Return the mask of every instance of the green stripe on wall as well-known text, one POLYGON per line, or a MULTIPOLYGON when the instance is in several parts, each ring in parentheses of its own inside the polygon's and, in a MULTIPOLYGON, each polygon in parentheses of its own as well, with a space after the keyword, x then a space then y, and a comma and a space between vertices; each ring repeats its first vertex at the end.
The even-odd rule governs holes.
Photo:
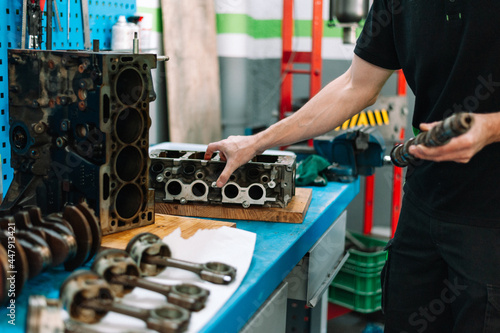
MULTIPOLYGON (((245 14, 216 14, 217 34, 228 33, 233 33, 246 34, 256 39, 265 38, 281 38, 281 28, 282 22, 280 19, 272 20, 257 20, 245 14)), ((294 35, 298 37, 311 37, 312 24, 312 20, 295 20, 294 25, 295 26, 294 35)), ((342 29, 337 27, 328 27, 327 22, 324 20, 323 35, 325 37, 341 37, 342 29)))
POLYGON ((217 14, 216 17, 217 33, 234 33, 247 34, 255 38, 270 38, 281 37, 281 20, 257 20, 245 14, 217 14))
POLYGON ((152 26, 152 31, 159 32, 161 33, 163 30, 162 17, 162 13, 161 8, 138 7, 137 10, 139 13, 143 13, 152 14, 152 21, 153 19, 152 26))

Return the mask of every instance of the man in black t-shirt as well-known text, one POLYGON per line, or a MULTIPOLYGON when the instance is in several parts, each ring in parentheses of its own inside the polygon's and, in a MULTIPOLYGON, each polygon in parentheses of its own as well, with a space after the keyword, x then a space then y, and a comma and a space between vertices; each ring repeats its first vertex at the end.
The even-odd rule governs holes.
POLYGON ((395 236, 388 246, 388 259, 382 275, 383 293, 383 309, 386 316, 385 332, 500 332, 500 191, 496 188, 500 180, 500 27, 496 20, 500 12, 500 0, 375 0, 355 49, 351 67, 343 75, 331 82, 297 112, 254 136, 233 136, 207 146, 207 157, 218 149, 228 162, 216 185, 222 188, 233 171, 256 155, 272 147, 287 145, 325 133, 335 128, 355 114, 374 103, 382 87, 394 70, 402 68, 410 87, 416 96, 413 120, 414 131, 429 130, 435 123, 459 111, 474 112, 475 123, 469 132, 452 140, 446 146, 431 148, 420 146, 412 147, 410 153, 423 160, 408 169, 401 215, 395 236))

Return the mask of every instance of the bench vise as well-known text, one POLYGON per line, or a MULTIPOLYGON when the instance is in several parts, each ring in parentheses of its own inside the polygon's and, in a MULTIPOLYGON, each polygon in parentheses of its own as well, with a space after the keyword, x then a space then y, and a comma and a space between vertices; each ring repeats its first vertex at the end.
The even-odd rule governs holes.
POLYGON ((384 165, 385 142, 380 132, 375 127, 358 127, 346 131, 334 137, 330 137, 322 136, 314 139, 313 144, 317 154, 325 158, 332 164, 325 173, 328 180, 342 182, 351 182, 355 180, 358 175, 368 176, 374 174, 375 168, 384 165))

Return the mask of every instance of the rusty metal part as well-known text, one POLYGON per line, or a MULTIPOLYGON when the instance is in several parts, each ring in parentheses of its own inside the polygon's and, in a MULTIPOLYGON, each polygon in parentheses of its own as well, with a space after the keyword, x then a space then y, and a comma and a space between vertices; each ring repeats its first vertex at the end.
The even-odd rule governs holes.
POLYGON ((19 295, 27 279, 35 277, 45 269, 63 264, 67 270, 73 270, 91 259, 100 248, 101 236, 97 219, 87 205, 81 203, 77 206, 67 205, 63 214, 54 214, 44 219, 39 208, 31 206, 23 208, 13 215, 4 215, 0 220, 0 243, 7 252, 9 270, 15 278, 15 294, 19 295))
POLYGON ((46 241, 52 255, 52 259, 51 266, 57 266, 65 262, 68 258, 72 258, 76 250, 76 243, 72 244, 72 245, 67 243, 66 237, 57 231, 47 228, 33 225, 29 211, 21 211, 13 215, 18 229, 33 233, 39 236, 46 241))
POLYGON ((0 246, 0 305, 5 303, 7 301, 8 297, 9 285, 10 283, 8 279, 9 264, 8 259, 7 252, 1 244, 0 246))
POLYGON ((9 227, 5 228, 2 226, 0 233, 0 244, 7 252, 8 261, 8 265, 9 271, 15 272, 15 289, 16 295, 20 294, 29 276, 29 268, 27 256, 23 248, 17 240, 15 236, 15 227, 9 227))
POLYGON ((461 135, 467 132, 472 126, 474 122, 474 118, 472 114, 468 113, 456 113, 446 119, 442 122, 426 132, 422 132, 415 137, 407 141, 406 143, 395 146, 391 151, 390 156, 393 164, 399 167, 404 167, 419 160, 419 159, 409 153, 409 146, 423 144, 424 146, 433 147, 445 145, 447 143, 453 138, 461 135))
POLYGON ((153 150, 150 154, 151 161, 150 174, 150 184, 155 190, 155 202, 179 202, 183 204, 190 202, 201 202, 213 204, 237 204, 247 208, 252 205, 271 207, 285 207, 295 194, 295 175, 296 169, 295 156, 289 155, 258 155, 250 161, 236 170, 231 176, 228 183, 221 189, 213 186, 224 168, 226 162, 221 160, 220 154, 214 154, 210 160, 204 160, 204 152, 169 150, 153 150))
POLYGON ((69 205, 65 207, 62 216, 62 218, 68 222, 73 229, 73 231, 77 236, 76 238, 78 250, 75 256, 74 262, 66 263, 65 266, 66 270, 73 270, 92 259, 99 249, 101 244, 101 234, 99 224, 96 218, 92 216, 92 213, 86 205, 80 204, 79 206, 73 206, 69 205))
POLYGON ((57 266, 65 262, 72 262, 75 257, 77 250, 77 244, 75 235, 72 230, 60 223, 52 223, 44 220, 41 214, 41 210, 37 207, 29 207, 28 212, 30 220, 33 226, 43 229, 46 235, 46 239, 51 249, 53 256, 53 265, 57 266))
POLYGON ((45 222, 56 225, 60 225, 71 231, 72 234, 74 234, 74 232, 72 226, 67 221, 62 218, 62 214, 60 213, 51 213, 43 218, 45 222))
POLYGON ((79 211, 83 214, 86 219, 88 225, 92 236, 92 245, 88 257, 87 262, 96 255, 100 248, 102 239, 102 232, 99 223, 99 221, 94 212, 88 205, 85 201, 76 206, 79 211))
POLYGON ((17 238, 21 247, 22 247, 26 254, 29 270, 28 278, 30 279, 36 276, 46 269, 52 265, 52 256, 50 248, 43 238, 28 231, 19 230, 15 233, 17 238))
POLYGON ((171 304, 166 305, 152 310, 137 308, 120 303, 114 301, 112 291, 108 283, 94 272, 88 271, 77 271, 70 275, 62 285, 60 293, 62 302, 72 319, 84 323, 97 323, 109 312, 115 312, 136 318, 145 322, 148 328, 164 333, 171 333, 184 332, 187 328, 189 324, 190 312, 184 309, 171 304))
POLYGON ((210 291, 192 284, 183 284, 171 286, 157 283, 141 278, 141 274, 139 268, 135 262, 126 251, 114 249, 109 249, 101 252, 97 255, 92 265, 92 269, 109 283, 114 293, 118 297, 122 297, 137 287, 145 289, 162 294, 167 298, 168 302, 192 311, 198 311, 204 308, 207 299, 210 291))
POLYGON ((75 255, 75 260, 70 263, 65 264, 66 270, 73 270, 80 266, 84 263, 91 259, 90 254, 93 246, 92 233, 85 217, 81 211, 74 206, 66 206, 63 213, 62 218, 68 222, 71 226, 76 236, 77 246, 77 251, 75 255))
POLYGON ((67 271, 71 271, 82 265, 89 256, 91 249, 89 247, 89 243, 93 244, 93 242, 85 237, 90 236, 89 231, 89 227, 87 227, 83 224, 80 224, 73 222, 74 227, 68 221, 63 218, 61 213, 52 213, 44 218, 44 221, 50 224, 62 226, 67 229, 70 230, 71 234, 75 240, 76 247, 76 251, 64 264, 64 266, 67 271), (78 233, 78 230, 83 230, 83 232, 78 233))
POLYGON ((195 263, 171 258, 171 252, 167 245, 156 235, 149 233, 141 233, 132 238, 127 245, 126 250, 130 255, 138 264, 144 276, 154 276, 158 274, 168 267, 173 267, 190 271, 198 275, 201 279, 218 284, 228 284, 232 282, 236 275, 236 269, 229 265, 219 262, 195 263))
POLYGON ((44 216, 62 211, 67 204, 74 205, 86 201, 97 217, 104 235, 154 223, 154 191, 149 188, 148 132, 151 122, 149 116, 149 103, 156 99, 150 70, 156 67, 156 56, 152 54, 128 54, 104 52, 26 50, 11 50, 9 52, 9 109, 11 153, 11 162, 15 175, 0 209, 12 214, 16 208, 31 205, 40 207, 44 216))
POLYGON ((93 309, 89 309, 82 306, 85 301, 96 299, 103 301, 107 300, 112 301, 113 297, 112 291, 108 284, 95 273, 85 270, 79 270, 71 274, 63 283, 60 290, 60 298, 63 305, 71 318, 80 322, 92 324, 100 321, 110 310, 93 309))
POLYGON ((122 297, 131 292, 137 286, 130 283, 122 283, 116 281, 118 277, 125 275, 131 278, 134 277, 140 277, 140 270, 132 258, 124 251, 115 249, 108 249, 100 252, 96 257, 92 265, 92 270, 108 282, 113 292, 116 297, 122 297))
POLYGON ((65 325, 62 316, 62 305, 59 299, 49 299, 42 295, 33 295, 29 297, 28 306, 28 310, 26 320, 26 333, 61 333, 65 332, 65 325))
MULTIPOLYGON (((87 324, 80 323, 70 319, 63 320, 62 311, 62 304, 60 300, 48 298, 42 295, 32 295, 29 299, 28 309, 26 321, 26 333, 102 333, 102 331, 87 324)), ((124 333, 140 333, 144 332, 144 329, 133 329, 121 331, 124 333)))
POLYGON ((45 241, 50 250, 52 256, 50 266, 57 266, 64 263, 66 270, 73 270, 90 260, 95 254, 100 246, 101 237, 97 220, 94 216, 86 217, 92 214, 86 205, 75 206, 67 205, 62 215, 53 215, 44 220, 38 207, 29 207, 14 214, 15 223, 18 229, 22 231, 25 238, 34 235, 39 237, 45 241))

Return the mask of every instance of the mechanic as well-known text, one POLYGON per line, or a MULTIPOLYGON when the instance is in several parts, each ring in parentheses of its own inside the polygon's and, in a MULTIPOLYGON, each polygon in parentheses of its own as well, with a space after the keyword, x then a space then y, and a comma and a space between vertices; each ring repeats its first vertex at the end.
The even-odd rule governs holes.
POLYGON ((330 83, 293 115, 252 136, 234 136, 208 145, 206 159, 217 150, 228 162, 216 183, 221 188, 235 169, 266 149, 292 144, 330 131, 360 111, 374 103, 382 87, 394 70, 402 68, 409 86, 416 96, 413 120, 414 130, 428 130, 438 122, 458 111, 474 112, 475 122, 470 131, 440 147, 413 146, 409 152, 423 160, 408 168, 404 189, 405 193, 399 222, 394 238, 388 244, 388 259, 382 274, 385 332, 500 332, 500 191, 497 187, 500 179, 500 26, 497 21, 500 10, 500 0, 374 0, 362 32, 357 42, 351 66, 345 73, 330 83))

